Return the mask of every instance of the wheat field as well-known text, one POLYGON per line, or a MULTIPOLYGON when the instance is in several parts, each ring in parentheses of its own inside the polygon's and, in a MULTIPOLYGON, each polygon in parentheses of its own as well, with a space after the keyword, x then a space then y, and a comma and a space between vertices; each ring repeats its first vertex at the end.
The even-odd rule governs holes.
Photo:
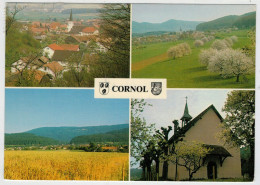
POLYGON ((20 180, 107 180, 105 181, 112 180, 116 181, 123 180, 128 180, 129 166, 129 154, 127 153, 84 152, 72 151, 5 151, 4 170, 4 175, 5 179, 20 180))

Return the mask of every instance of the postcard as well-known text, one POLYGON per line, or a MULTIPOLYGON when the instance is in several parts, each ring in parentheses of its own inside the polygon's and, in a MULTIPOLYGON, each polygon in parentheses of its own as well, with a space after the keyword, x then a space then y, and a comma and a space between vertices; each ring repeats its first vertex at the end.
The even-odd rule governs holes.
POLYGON ((65 0, 57 2, 47 0, 42 2, 30 1, 26 2, 4 1, 0 6, 0 10, 6 13, 2 22, 4 26, 0 44, 5 48, 0 51, 3 59, 0 65, 1 76, 0 125, 0 157, 0 184, 75 184, 108 184, 112 183, 127 184, 152 183, 156 184, 173 183, 179 184, 186 183, 205 184, 209 182, 228 183, 258 184, 259 166, 257 142, 257 99, 259 89, 258 78, 259 68, 257 63, 258 33, 257 2, 242 0, 238 2, 209 2, 205 1, 170 2, 166 0, 161 2, 126 1, 70 2, 65 0))

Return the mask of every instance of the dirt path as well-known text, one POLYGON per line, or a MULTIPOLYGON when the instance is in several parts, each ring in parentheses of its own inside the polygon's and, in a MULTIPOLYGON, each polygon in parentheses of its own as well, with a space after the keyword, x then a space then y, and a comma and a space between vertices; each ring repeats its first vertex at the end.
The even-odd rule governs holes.
POLYGON ((167 58, 167 53, 163 53, 163 54, 150 58, 146 59, 136 63, 132 64, 132 71, 135 71, 140 70, 146 67, 147 66, 152 64, 155 63, 166 60, 168 57, 167 58))

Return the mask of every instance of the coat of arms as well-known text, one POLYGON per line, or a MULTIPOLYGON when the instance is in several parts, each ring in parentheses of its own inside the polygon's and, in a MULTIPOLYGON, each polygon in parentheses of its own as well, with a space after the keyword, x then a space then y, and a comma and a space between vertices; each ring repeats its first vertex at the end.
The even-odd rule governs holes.
POLYGON ((151 91, 153 95, 159 95, 162 91, 162 82, 151 82, 151 91))
POLYGON ((107 95, 109 91, 109 82, 100 82, 99 85, 99 92, 103 95, 107 95))

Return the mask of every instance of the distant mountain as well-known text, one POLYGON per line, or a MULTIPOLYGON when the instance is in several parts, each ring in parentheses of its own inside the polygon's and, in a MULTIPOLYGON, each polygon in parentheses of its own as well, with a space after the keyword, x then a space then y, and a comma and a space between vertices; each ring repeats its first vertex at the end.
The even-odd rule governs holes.
POLYGON ((197 24, 196 30, 201 31, 211 30, 215 30, 219 29, 235 27, 240 28, 249 28, 255 26, 256 22, 256 12, 249 12, 251 13, 247 13, 240 16, 235 15, 231 15, 223 17, 207 22, 201 23, 198 26, 197 24))
POLYGON ((99 134, 88 135, 78 136, 73 138, 70 142, 72 144, 88 144, 92 142, 93 143, 97 143, 114 142, 119 143, 124 145, 128 145, 129 143, 129 128, 124 128, 126 129, 121 129, 108 132, 99 134))
POLYGON ((122 124, 118 125, 111 125, 97 126, 77 127, 44 127, 33 129, 29 131, 25 132, 27 133, 36 134, 34 135, 40 136, 47 137, 64 142, 70 142, 72 138, 77 137, 75 136, 88 135, 94 134, 105 133, 110 131, 117 130, 127 128, 129 128, 129 124, 122 124))
POLYGON ((91 8, 75 8, 77 9, 73 8, 75 9, 66 9, 61 11, 63 12, 60 13, 65 14, 70 14, 71 12, 71 10, 72 10, 72 14, 79 14, 94 13, 101 13, 99 12, 100 10, 101 9, 91 8))
POLYGON ((20 145, 24 146, 39 145, 55 145, 61 143, 58 141, 50 138, 39 136, 37 136, 33 134, 29 133, 16 133, 12 134, 5 134, 5 145, 20 145))
POLYGON ((175 34, 175 32, 163 31, 154 31, 156 32, 152 32, 140 33, 133 33, 132 36, 134 37, 138 37, 151 36, 151 35, 156 36, 166 34, 170 34, 168 35, 173 34, 175 34))
POLYGON ((195 30, 197 25, 201 23, 201 21, 190 21, 176 20, 172 19, 162 23, 152 23, 144 22, 140 23, 133 21, 132 24, 132 32, 135 33, 141 33, 152 32, 163 31, 174 32, 182 30, 183 31, 191 30, 195 30))

